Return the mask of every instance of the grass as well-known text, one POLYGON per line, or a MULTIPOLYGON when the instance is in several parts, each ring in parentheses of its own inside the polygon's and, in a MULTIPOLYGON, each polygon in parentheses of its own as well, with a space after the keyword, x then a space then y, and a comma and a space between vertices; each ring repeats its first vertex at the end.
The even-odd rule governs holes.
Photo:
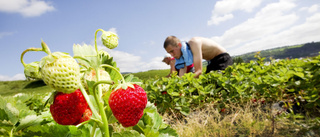
POLYGON ((144 81, 150 79, 156 79, 167 76, 170 72, 170 70, 168 69, 164 69, 162 70, 151 70, 143 72, 131 73, 132 74, 140 79, 144 81))
POLYGON ((42 80, 38 81, 32 81, 20 80, 18 81, 1 81, 0 84, 0 95, 5 96, 11 96, 18 93, 47 93, 52 91, 53 89, 45 85, 45 84, 42 80))
POLYGON ((196 110, 189 116, 179 120, 173 115, 168 115, 166 114, 163 116, 166 122, 170 124, 177 132, 181 137, 194 137, 198 136, 205 137, 219 137, 223 136, 225 137, 234 136, 243 137, 250 136, 265 137, 272 136, 279 137, 277 136, 286 137, 314 136, 318 137, 320 133, 319 129, 310 130, 306 130, 304 127, 299 125, 300 123, 296 121, 294 122, 283 115, 275 115, 268 112, 272 112, 265 106, 255 105, 251 103, 246 105, 242 107, 235 105, 229 108, 224 112, 219 112, 216 108, 215 110, 214 104, 210 104, 204 109, 200 110, 196 110))

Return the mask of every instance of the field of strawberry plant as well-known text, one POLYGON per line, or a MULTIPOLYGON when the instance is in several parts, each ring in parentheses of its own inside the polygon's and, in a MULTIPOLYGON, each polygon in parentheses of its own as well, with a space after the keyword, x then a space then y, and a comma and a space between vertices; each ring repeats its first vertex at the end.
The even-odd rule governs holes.
POLYGON ((261 58, 258 51, 256 55, 256 61, 252 61, 248 63, 235 64, 229 67, 225 71, 219 72, 212 72, 208 74, 201 75, 198 79, 193 79, 193 74, 189 73, 180 78, 176 76, 170 78, 152 79, 145 81, 142 87, 146 90, 149 101, 155 104, 160 114, 170 113, 178 118, 187 116, 192 112, 211 103, 213 107, 220 112, 234 111, 230 104, 244 107, 248 103, 263 105, 266 113, 273 112, 269 117, 286 117, 293 120, 298 119, 302 120, 301 127, 307 131, 310 130, 320 131, 320 56, 302 59, 291 59, 277 60, 271 59, 271 62, 264 62, 265 58, 261 58), (281 104, 277 109, 273 109, 274 104, 281 104))
MULTIPOLYGON (((261 121, 249 123, 250 126, 267 121, 274 121, 278 118, 287 118, 299 129, 299 135, 318 135, 320 130, 320 56, 302 59, 295 59, 273 60, 266 62, 260 57, 259 52, 255 55, 257 60, 249 63, 234 64, 225 70, 202 75, 197 79, 193 78, 193 74, 189 73, 181 77, 174 75, 168 78, 162 77, 150 78, 146 80, 140 80, 136 75, 121 75, 119 69, 111 56, 103 50, 98 51, 96 41, 98 32, 102 32, 101 38, 103 45, 111 49, 118 46, 118 38, 116 34, 99 29, 95 33, 95 45, 73 45, 73 56, 62 52, 51 52, 46 43, 41 42, 41 48, 29 48, 21 53, 21 62, 25 68, 24 73, 29 80, 34 80, 34 85, 28 83, 28 90, 18 90, 14 96, 0 96, 0 136, 81 136, 144 137, 155 137, 184 136, 183 132, 192 131, 180 124, 183 129, 179 129, 177 122, 165 121, 164 116, 173 116, 178 123, 189 124, 191 116, 197 117, 201 110, 204 110, 203 117, 214 114, 213 120, 222 119, 222 115, 232 115, 232 121, 220 128, 232 127, 230 125, 240 125, 235 130, 240 129, 238 133, 232 134, 224 134, 216 133, 219 129, 209 126, 198 128, 208 130, 208 133, 192 135, 188 136, 215 136, 242 135, 247 136, 253 135, 242 130, 242 123, 236 122, 236 117, 246 118, 247 114, 238 117, 240 110, 248 109, 247 104, 251 104, 254 113, 255 106, 262 108, 263 113, 270 114, 270 117, 264 117, 261 121), (32 62, 28 64, 24 62, 23 58, 26 53, 30 54, 33 52, 44 52, 48 54, 39 61, 32 62), (43 89, 43 92, 32 92, 33 88, 43 89), (213 112, 208 112, 208 105, 213 112), (45 88, 44 84, 51 88, 45 88), (276 103, 279 107, 274 107, 276 103), (236 112, 235 116, 231 112, 236 112)), ((196 131, 203 132, 203 130, 191 129, 196 131)), ((254 117, 258 117, 258 112, 254 117)))

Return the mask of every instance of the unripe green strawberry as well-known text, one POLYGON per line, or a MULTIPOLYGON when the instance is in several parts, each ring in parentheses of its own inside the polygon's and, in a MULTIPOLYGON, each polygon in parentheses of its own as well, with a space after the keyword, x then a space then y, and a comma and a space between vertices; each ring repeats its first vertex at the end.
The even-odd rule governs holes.
MULTIPOLYGON (((82 84, 87 88, 85 89, 88 89, 87 80, 89 81, 93 81, 97 82, 96 77, 96 72, 93 68, 89 73, 85 73, 87 74, 83 77, 81 79, 82 84)), ((111 80, 109 73, 105 71, 106 70, 101 68, 100 71, 100 80, 111 80)), ((101 84, 102 92, 107 92, 109 89, 110 85, 108 84, 101 84)))
POLYGON ((29 64, 27 64, 23 67, 25 67, 24 72, 25 76, 28 80, 31 79, 41 79, 41 73, 39 71, 39 62, 33 62, 29 64))
POLYGON ((114 33, 110 31, 103 31, 102 35, 101 36, 102 41, 103 45, 110 49, 116 48, 118 45, 118 38, 117 34, 114 33))
POLYGON ((55 52, 41 59, 40 66, 40 70, 42 78, 43 81, 52 88, 58 91, 66 93, 71 93, 77 89, 79 88, 80 78, 80 67, 74 58, 67 54, 59 52, 55 52))
POLYGON ((130 87, 130 86, 125 89, 121 88, 114 90, 111 94, 108 102, 113 114, 116 118, 122 125, 124 127, 128 127, 136 125, 140 119, 143 115, 143 112, 147 104, 147 95, 145 91, 138 85, 137 84, 133 84, 134 88, 130 87))
POLYGON ((83 115, 88 107, 88 105, 83 95, 79 89, 71 93, 65 93, 59 92, 55 95, 54 100, 52 105, 50 105, 50 111, 54 120, 59 124, 64 125, 76 125, 81 119, 83 115))

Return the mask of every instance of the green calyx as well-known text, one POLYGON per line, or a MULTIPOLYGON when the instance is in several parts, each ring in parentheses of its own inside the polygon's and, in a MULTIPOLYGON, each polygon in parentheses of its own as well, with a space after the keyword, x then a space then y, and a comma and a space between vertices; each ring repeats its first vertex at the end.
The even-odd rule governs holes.
POLYGON ((134 85, 131 83, 121 83, 123 84, 119 84, 114 90, 115 91, 121 88, 125 90, 129 87, 135 89, 134 85))
POLYGON ((44 65, 50 63, 48 64, 55 62, 57 59, 62 58, 71 58, 69 57, 73 58, 71 56, 66 53, 60 52, 55 52, 51 54, 49 54, 49 55, 42 58, 39 65, 40 65, 40 67, 41 69, 44 65))

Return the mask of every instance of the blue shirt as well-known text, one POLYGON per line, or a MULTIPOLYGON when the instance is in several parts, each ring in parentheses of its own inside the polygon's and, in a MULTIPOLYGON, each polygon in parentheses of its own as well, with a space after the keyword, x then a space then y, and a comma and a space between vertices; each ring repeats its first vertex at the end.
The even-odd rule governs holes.
POLYGON ((189 44, 186 42, 181 42, 181 50, 182 54, 180 58, 178 59, 176 59, 175 65, 176 69, 181 69, 185 67, 185 65, 188 66, 193 64, 193 55, 190 48, 189 44))

